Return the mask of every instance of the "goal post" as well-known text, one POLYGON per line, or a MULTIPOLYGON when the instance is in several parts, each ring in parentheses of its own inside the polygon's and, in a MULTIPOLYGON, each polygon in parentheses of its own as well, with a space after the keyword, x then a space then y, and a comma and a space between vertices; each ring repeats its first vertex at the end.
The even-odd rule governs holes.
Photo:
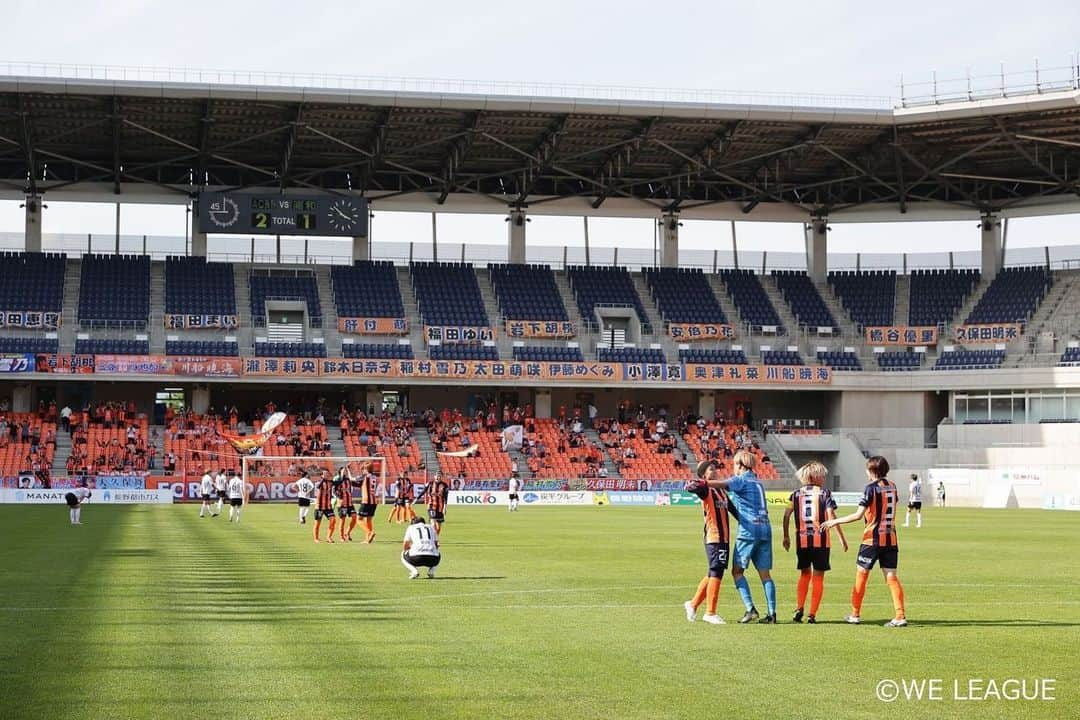
POLYGON ((371 472, 376 478, 376 492, 380 497, 384 497, 387 489, 386 462, 382 456, 340 456, 318 457, 294 456, 269 456, 250 455, 241 457, 241 476, 247 489, 261 482, 277 482, 287 485, 292 485, 304 474, 312 473, 317 474, 323 470, 327 471, 331 476, 343 467, 348 468, 356 480, 360 480, 364 472, 371 472))

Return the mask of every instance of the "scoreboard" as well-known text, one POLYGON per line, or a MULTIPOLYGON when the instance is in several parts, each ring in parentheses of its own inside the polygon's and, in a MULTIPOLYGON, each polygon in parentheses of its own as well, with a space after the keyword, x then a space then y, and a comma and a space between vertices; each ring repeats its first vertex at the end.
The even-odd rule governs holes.
POLYGON ((205 192, 199 194, 198 203, 199 228, 205 233, 337 236, 367 236, 368 207, 366 198, 346 196, 308 196, 219 192, 205 192))

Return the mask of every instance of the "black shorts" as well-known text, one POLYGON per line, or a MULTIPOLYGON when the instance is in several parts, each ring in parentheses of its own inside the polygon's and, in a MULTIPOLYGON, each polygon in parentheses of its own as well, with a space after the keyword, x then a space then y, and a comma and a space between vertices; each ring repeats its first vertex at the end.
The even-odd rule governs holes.
POLYGON ((725 543, 705 543, 705 552, 708 564, 708 577, 722 578, 725 570, 728 568, 729 560, 729 545, 725 543))
POLYGON ((886 569, 896 569, 898 561, 898 547, 883 547, 868 545, 860 545, 857 558, 857 565, 862 568, 868 571, 873 569, 875 563, 886 569))
POLYGON ((403 560, 414 567, 425 567, 432 568, 438 566, 442 557, 438 555, 410 555, 406 552, 402 552, 402 556, 403 560))
POLYGON ((347 517, 356 516, 356 511, 354 506, 350 504, 346 506, 339 506, 337 511, 339 517, 343 519, 347 517))
POLYGON ((908 507, 910 509, 921 510, 922 502, 918 501, 919 502, 909 502, 908 507))
POLYGON ((228 499, 227 496, 227 491, 217 491, 217 497, 221 500, 225 501, 224 500, 228 499))
POLYGON ((430 521, 445 522, 445 513, 440 510, 434 510, 429 508, 428 512, 430 521))
POLYGON ((333 509, 325 509, 317 508, 315 512, 315 520, 318 521, 325 518, 328 519, 333 519, 335 516, 333 509))
POLYGON ((367 518, 374 517, 376 510, 376 505, 372 503, 361 503, 358 508, 357 515, 362 518, 367 518))
POLYGON ((797 565, 797 569, 802 570, 812 569, 816 571, 828 571, 831 569, 830 562, 830 548, 826 547, 820 548, 796 548, 797 565))
POLYGON ((69 492, 65 494, 64 498, 68 506, 72 508, 78 507, 80 503, 77 497, 74 493, 69 492))
POLYGON ((235 507, 241 507, 243 504, 243 498, 231 498, 229 501, 230 506, 235 507))
POLYGON ((515 501, 519 500, 519 496, 518 493, 510 493, 509 496, 509 500, 511 500, 515 501))
POLYGON ((394 505, 398 507, 405 507, 409 502, 404 498, 396 498, 394 501, 394 505))
POLYGON ((208 493, 202 493, 201 498, 203 502, 209 502, 212 496, 208 493))
POLYGON ((299 507, 309 507, 311 504, 311 499, 307 498, 298 498, 297 502, 299 507))

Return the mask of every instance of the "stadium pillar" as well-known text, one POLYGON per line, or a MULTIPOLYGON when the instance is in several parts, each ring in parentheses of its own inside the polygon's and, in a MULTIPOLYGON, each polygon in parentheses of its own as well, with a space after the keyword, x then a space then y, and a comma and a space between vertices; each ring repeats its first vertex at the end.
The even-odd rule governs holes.
POLYGON ((191 404, 191 408, 194 413, 198 415, 204 415, 210 407, 210 388, 206 385, 197 385, 192 388, 191 404))
POLYGON ((981 248, 981 270, 983 279, 992 280, 1001 268, 1002 248, 1002 228, 1000 219, 995 214, 985 214, 980 222, 981 248))
POLYGON ((524 264, 526 260, 526 227, 527 219, 525 215, 525 211, 519 208, 510 209, 508 220, 508 241, 509 245, 508 260, 509 264, 524 264))
POLYGON ((535 416, 539 419, 546 419, 552 417, 552 408, 551 391, 548 389, 537 389, 535 393, 535 416))
POLYGON ((31 412, 32 398, 32 389, 30 384, 26 383, 15 384, 12 389, 11 404, 12 413, 27 413, 31 412))
POLYGON ((716 408, 716 399, 714 391, 699 391, 698 396, 698 415, 704 417, 711 419, 714 415, 716 408))
POLYGON ((370 260, 370 248, 368 236, 356 236, 352 238, 352 258, 354 262, 359 261, 365 261, 370 260))
POLYGON ((809 225, 805 225, 805 235, 807 270, 809 277, 816 282, 824 282, 827 275, 827 220, 823 217, 814 217, 809 225))
POLYGON ((25 235, 24 248, 26 252, 42 252, 42 235, 41 212, 42 208, 41 197, 36 195, 27 195, 24 203, 25 215, 25 235))
POLYGON ((193 257, 200 257, 205 258, 207 255, 207 234, 201 230, 198 220, 198 207, 196 203, 193 203, 192 210, 190 214, 190 232, 191 242, 190 255, 193 257))
POLYGON ((660 236, 658 264, 662 267, 677 267, 679 256, 679 229, 680 225, 677 212, 665 212, 660 219, 660 236))

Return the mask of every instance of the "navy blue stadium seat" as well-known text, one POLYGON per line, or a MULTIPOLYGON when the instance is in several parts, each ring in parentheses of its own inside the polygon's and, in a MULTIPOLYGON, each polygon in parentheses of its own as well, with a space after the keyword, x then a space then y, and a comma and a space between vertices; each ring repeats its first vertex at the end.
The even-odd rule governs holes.
POLYGON ((513 359, 526 362, 581 362, 585 360, 580 347, 538 346, 515 346, 513 350, 513 359))
POLYGON ((823 364, 827 365, 834 370, 841 371, 860 371, 863 369, 857 355, 853 352, 835 351, 817 352, 818 361, 823 364))
POLYGON ((0 256, 0 311, 29 311, 62 312, 66 259, 64 255, 48 253, 2 252, 0 256))
POLYGON ((82 258, 78 318, 82 322, 145 325, 149 317, 150 295, 150 256, 123 256, 87 255, 82 258))
POLYGON ((1038 307, 1053 284, 1052 274, 1044 266, 1036 267, 1008 268, 1001 270, 996 276, 967 318, 967 324, 1019 323, 1026 323, 1038 307))
POLYGON ((236 315, 234 268, 231 263, 208 263, 204 257, 167 257, 165 264, 165 314, 236 315))
POLYGON ((449 345, 434 345, 429 347, 429 356, 430 360, 447 361, 472 360, 499 360, 498 349, 492 346, 469 344, 451 344, 449 345))
POLYGON ((173 340, 166 340, 166 355, 175 356, 209 356, 234 357, 239 355, 238 344, 234 341, 173 340))
POLYGON ((775 326, 781 334, 785 332, 780 319, 758 277, 751 270, 724 269, 719 272, 726 286, 728 293, 738 310, 742 321, 752 326, 754 330, 759 330, 764 326, 775 326))
POLYGON ((831 272, 828 276, 828 283, 846 311, 859 328, 894 325, 896 293, 896 271, 877 270, 856 272, 850 271, 831 272))
POLYGON ((274 274, 266 275, 253 273, 249 279, 252 317, 258 321, 263 321, 266 317, 266 300, 272 298, 305 301, 311 324, 316 327, 321 326, 322 314, 317 284, 314 275, 302 275, 274 274))
POLYGON ((149 355, 149 342, 144 340, 110 339, 99 338, 97 339, 77 339, 75 345, 75 354, 100 355, 149 355))
POLYGON ((727 324, 727 319, 705 274, 699 269, 673 268, 644 268, 643 276, 663 319, 669 323, 727 324))
POLYGON ((626 347, 622 348, 598 348, 598 360, 604 362, 641 364, 645 363, 652 364, 665 364, 666 359, 662 350, 657 348, 645 348, 626 347))
POLYGON ((352 266, 335 266, 331 268, 331 278, 338 317, 359 318, 405 318, 405 313, 396 270, 391 261, 358 261, 352 266))
POLYGON ((59 341, 55 338, 51 338, 27 336, 28 337, 0 337, 0 353, 9 354, 54 354, 59 352, 59 341))
POLYGON ((805 364, 801 356, 797 351, 779 350, 768 350, 761 352, 762 363, 766 365, 783 365, 787 366, 794 365, 803 365, 805 364))
POLYGON ((342 343, 343 357, 353 359, 394 360, 403 359, 407 360, 415 358, 411 345, 392 343, 342 343))
POLYGON ((984 350, 978 350, 957 349, 955 350, 942 352, 936 360, 933 370, 963 370, 992 369, 1000 366, 1005 356, 1005 351, 996 349, 984 350))
POLYGON ((548 265, 503 264, 489 264, 488 268, 491 281, 503 317, 509 320, 567 321, 569 318, 553 273, 548 265))
POLYGON ((309 358, 327 358, 325 343, 298 343, 276 342, 255 342, 254 347, 254 355, 262 357, 309 358))
POLYGON ((633 308, 642 324, 649 324, 647 313, 635 288, 631 275, 625 268, 615 267, 570 266, 567 272, 569 281, 575 295, 582 318, 589 323, 596 323, 595 308, 599 306, 616 306, 633 308))
POLYGON ((689 348, 679 350, 680 360, 687 363, 703 364, 744 365, 749 363, 743 350, 689 348))
POLYGON ((1059 366, 1073 366, 1080 365, 1080 347, 1072 347, 1065 350, 1058 363, 1059 366))
POLYGON ((420 315, 424 324, 435 326, 484 327, 489 325, 482 294, 473 267, 467 264, 418 262, 411 265, 411 277, 420 315))
POLYGON ((935 326, 949 323, 979 282, 980 274, 978 270, 969 269, 916 270, 910 274, 910 281, 908 324, 912 326, 935 326))
POLYGON ((804 271, 773 271, 772 275, 775 283, 783 298, 787 302, 801 327, 808 328, 830 327, 838 330, 838 325, 813 282, 804 271))
POLYGON ((879 367, 882 371, 911 371, 921 369, 923 354, 919 353, 903 351, 895 351, 891 352, 877 353, 877 360, 879 367))

